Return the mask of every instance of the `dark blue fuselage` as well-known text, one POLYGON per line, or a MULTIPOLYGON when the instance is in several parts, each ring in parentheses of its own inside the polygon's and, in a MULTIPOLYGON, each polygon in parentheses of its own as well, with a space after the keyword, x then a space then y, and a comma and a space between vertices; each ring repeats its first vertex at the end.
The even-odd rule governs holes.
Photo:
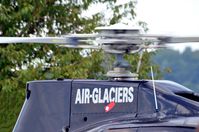
POLYGON ((47 80, 45 81, 32 81, 27 84, 27 96, 17 122, 13 131, 18 132, 23 132, 30 131, 35 132, 46 131, 50 132, 66 130, 67 131, 85 131, 113 122, 118 122, 126 120, 132 120, 135 122, 144 123, 152 121, 172 119, 183 117, 199 117, 199 96, 192 91, 176 83, 169 81, 155 81, 157 101, 157 110, 155 106, 154 90, 152 85, 152 81, 148 80, 128 81, 111 81, 103 80, 105 81, 91 80, 47 80))

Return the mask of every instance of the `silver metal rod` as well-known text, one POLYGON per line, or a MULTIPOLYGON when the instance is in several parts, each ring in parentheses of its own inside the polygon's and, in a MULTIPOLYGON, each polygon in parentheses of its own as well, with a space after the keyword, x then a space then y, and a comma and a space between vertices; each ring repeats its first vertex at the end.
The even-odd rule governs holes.
POLYGON ((158 111, 158 107, 157 100, 156 91, 154 78, 152 65, 151 67, 151 74, 152 78, 153 90, 154 95, 155 107, 157 113, 158 111))
POLYGON ((143 51, 142 50, 139 57, 138 66, 137 64, 137 69, 136 73, 138 74, 140 69, 141 64, 143 55, 143 51))

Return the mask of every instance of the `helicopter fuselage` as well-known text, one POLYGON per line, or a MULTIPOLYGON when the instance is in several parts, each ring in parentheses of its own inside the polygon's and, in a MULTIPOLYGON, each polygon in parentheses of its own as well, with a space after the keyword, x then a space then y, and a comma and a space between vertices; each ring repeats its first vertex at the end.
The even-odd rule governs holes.
POLYGON ((109 123, 118 122, 126 120, 132 120, 136 122, 143 123, 149 122, 155 120, 162 120, 179 117, 199 117, 199 96, 192 91, 176 83, 169 81, 155 81, 156 88, 157 108, 155 106, 154 90, 151 80, 118 81, 100 80, 83 80, 62 79, 58 80, 31 81, 27 83, 27 95, 24 104, 13 131, 17 132, 36 131, 46 131, 50 132, 57 131, 86 131, 109 123))

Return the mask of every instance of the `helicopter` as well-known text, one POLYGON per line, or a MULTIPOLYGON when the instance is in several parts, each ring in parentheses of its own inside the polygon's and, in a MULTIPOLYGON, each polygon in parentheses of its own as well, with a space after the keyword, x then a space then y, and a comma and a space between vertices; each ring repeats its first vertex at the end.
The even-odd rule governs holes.
POLYGON ((195 131, 199 121, 199 94, 195 93, 191 90, 181 85, 171 81, 163 80, 154 80, 153 73, 153 68, 151 67, 152 80, 139 80, 138 75, 144 50, 152 48, 165 48, 169 44, 193 42, 199 42, 199 37, 178 37, 166 35, 153 35, 141 33, 141 29, 122 25, 123 26, 114 25, 112 26, 96 28, 97 33, 89 34, 71 34, 59 37, 0 37, 0 44, 21 43, 35 43, 56 44, 63 47, 72 48, 95 49, 100 49, 107 53, 115 55, 116 60, 113 69, 107 72, 108 80, 82 79, 68 79, 46 80, 31 81, 27 82, 26 91, 26 98, 14 128, 12 132, 27 132, 25 131, 36 132, 45 131, 52 132, 56 131, 69 132, 82 132, 86 131, 93 132, 104 132, 102 131, 114 132, 125 131, 130 132, 135 131, 139 132, 154 131, 184 131, 191 132, 195 131), (137 66, 137 70, 134 74, 128 69, 132 66, 124 59, 124 54, 134 54, 140 52, 140 58, 137 66))

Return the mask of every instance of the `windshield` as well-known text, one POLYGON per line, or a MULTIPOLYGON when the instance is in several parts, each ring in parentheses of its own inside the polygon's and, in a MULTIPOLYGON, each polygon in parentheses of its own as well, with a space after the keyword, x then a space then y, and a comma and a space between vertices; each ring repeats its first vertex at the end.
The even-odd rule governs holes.
POLYGON ((175 94, 180 96, 194 101, 199 102, 199 94, 197 93, 175 93, 175 94))
POLYGON ((162 80, 157 80, 156 82, 155 80, 155 85, 156 85, 162 89, 166 91, 169 91, 173 93, 186 92, 193 92, 193 91, 186 87, 177 83, 172 81, 162 80))
MULTIPOLYGON (((179 96, 187 99, 198 103, 199 101, 199 93, 197 93, 186 87, 175 82, 166 80, 156 80, 155 83, 157 89, 169 92, 170 93, 172 93, 179 96)), ((151 83, 150 85, 152 85, 151 83)))

